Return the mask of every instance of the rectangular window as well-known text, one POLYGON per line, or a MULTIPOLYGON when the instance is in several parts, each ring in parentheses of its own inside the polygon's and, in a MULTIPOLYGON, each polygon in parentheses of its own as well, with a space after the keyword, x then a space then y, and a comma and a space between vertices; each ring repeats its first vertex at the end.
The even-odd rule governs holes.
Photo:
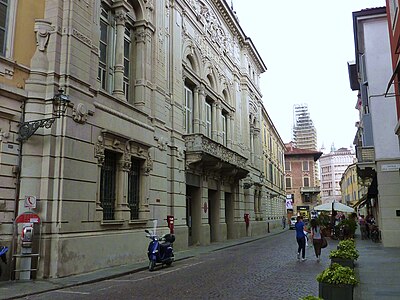
POLYGON ((186 133, 193 133, 193 91, 187 87, 185 85, 185 103, 184 122, 184 126, 186 130, 186 133))
POLYGON ((308 177, 304 177, 303 180, 303 187, 309 187, 310 186, 309 179, 308 177))
POLYGON ((100 38, 99 53, 100 51, 99 61, 98 78, 100 82, 102 89, 111 92, 113 89, 114 58, 115 31, 113 24, 113 16, 111 12, 102 4, 101 8, 100 25, 100 38))
POLYGON ((0 0, 0 55, 5 56, 6 48, 7 34, 8 14, 8 0, 0 0))
POLYGON ((227 146, 227 133, 226 116, 224 115, 221 116, 222 120, 222 127, 221 131, 222 137, 222 141, 223 145, 227 146))
POLYGON ((104 163, 101 170, 100 189, 100 204, 103 209, 103 220, 114 220, 114 213, 116 197, 116 180, 117 158, 117 154, 113 152, 106 150, 105 155, 104 163))
POLYGON ((264 145, 266 145, 267 141, 267 128, 264 124, 264 133, 263 131, 264 135, 263 134, 264 137, 264 145))
POLYGON ((130 62, 131 42, 131 32, 129 28, 125 28, 124 45, 124 79, 123 86, 124 94, 126 99, 129 100, 129 92, 130 82, 129 78, 130 74, 130 62))
POLYGON ((303 171, 309 171, 309 161, 303 161, 303 171))
POLYGON ((205 104, 206 114, 206 133, 207 137, 211 138, 212 122, 211 106, 210 104, 206 102, 205 104))
POLYGON ((136 159, 132 158, 131 162, 131 166, 130 170, 128 174, 128 204, 131 212, 130 219, 133 220, 139 219, 140 191, 140 169, 141 161, 136 159))
POLYGON ((273 173, 274 175, 273 167, 272 163, 269 163, 269 179, 271 183, 275 183, 274 182, 273 173))
POLYGON ((291 165, 290 161, 285 161, 285 171, 291 171, 291 165))
POLYGON ((286 177, 286 181, 285 179, 286 183, 286 189, 290 189, 292 186, 292 181, 290 177, 286 177))

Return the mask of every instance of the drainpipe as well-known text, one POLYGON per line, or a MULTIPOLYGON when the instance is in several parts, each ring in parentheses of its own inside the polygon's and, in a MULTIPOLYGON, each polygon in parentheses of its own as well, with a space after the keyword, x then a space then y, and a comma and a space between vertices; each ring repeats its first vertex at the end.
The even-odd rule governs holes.
MULTIPOLYGON (((16 167, 13 171, 16 177, 15 195, 14 202, 14 210, 13 229, 10 253, 12 255, 11 259, 11 263, 9 271, 9 277, 11 280, 15 280, 15 275, 14 271, 16 267, 16 261, 14 256, 16 253, 17 248, 18 228, 15 221, 19 214, 19 201, 20 191, 21 179, 22 157, 22 153, 23 141, 18 139, 19 141, 18 162, 16 167)), ((25 121, 24 115, 25 117, 25 105, 26 99, 24 99, 21 108, 20 125, 25 121)))

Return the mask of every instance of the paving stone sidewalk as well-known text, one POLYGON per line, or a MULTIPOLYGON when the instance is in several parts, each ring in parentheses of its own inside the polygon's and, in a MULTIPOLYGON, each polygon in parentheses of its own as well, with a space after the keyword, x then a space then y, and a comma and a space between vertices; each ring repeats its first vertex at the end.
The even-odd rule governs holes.
MULTIPOLYGON (((370 240, 360 240, 358 235, 356 239, 357 249, 359 250, 360 256, 356 264, 356 272, 360 280, 360 284, 354 288, 354 300, 385 300, 400 299, 400 286, 397 281, 400 277, 400 248, 385 248, 379 243, 374 243, 370 240)), ((111 278, 147 269, 148 265, 147 261, 143 261, 138 263, 100 270, 94 272, 61 278, 42 280, 20 281, 12 281, 0 282, 0 299, 14 299, 47 291, 89 283, 111 278)), ((267 236, 249 237, 212 244, 208 246, 196 246, 184 251, 179 251, 174 254, 177 261, 240 244, 251 242, 255 240, 282 233, 288 229, 283 230, 279 227, 272 230, 267 236)))

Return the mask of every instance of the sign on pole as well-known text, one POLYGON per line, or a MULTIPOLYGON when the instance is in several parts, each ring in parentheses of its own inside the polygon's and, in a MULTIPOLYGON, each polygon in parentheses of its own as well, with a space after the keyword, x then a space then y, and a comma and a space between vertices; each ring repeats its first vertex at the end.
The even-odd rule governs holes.
POLYGON ((25 196, 25 199, 24 206, 28 208, 36 208, 36 197, 34 196, 25 196))

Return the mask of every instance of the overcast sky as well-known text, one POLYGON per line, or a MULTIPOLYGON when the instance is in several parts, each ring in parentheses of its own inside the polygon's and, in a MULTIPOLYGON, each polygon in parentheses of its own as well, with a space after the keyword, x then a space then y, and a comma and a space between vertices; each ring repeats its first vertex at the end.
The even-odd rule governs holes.
MULTIPOLYGON (((323 143, 326 149, 330 149, 332 142, 338 148, 351 146, 356 132, 355 123, 358 118, 358 112, 355 108, 357 93, 350 89, 347 67, 347 62, 355 60, 352 12, 368 8, 385 6, 385 0, 338 0, 334 1, 322 0, 232 0, 234 9, 237 14, 241 26, 247 36, 251 38, 268 69, 261 77, 261 90, 265 106, 284 143, 288 142, 292 139, 293 109, 294 104, 307 103, 311 117, 317 130, 319 149, 323 143)), ((226 0, 230 4, 231 0, 226 0)))

